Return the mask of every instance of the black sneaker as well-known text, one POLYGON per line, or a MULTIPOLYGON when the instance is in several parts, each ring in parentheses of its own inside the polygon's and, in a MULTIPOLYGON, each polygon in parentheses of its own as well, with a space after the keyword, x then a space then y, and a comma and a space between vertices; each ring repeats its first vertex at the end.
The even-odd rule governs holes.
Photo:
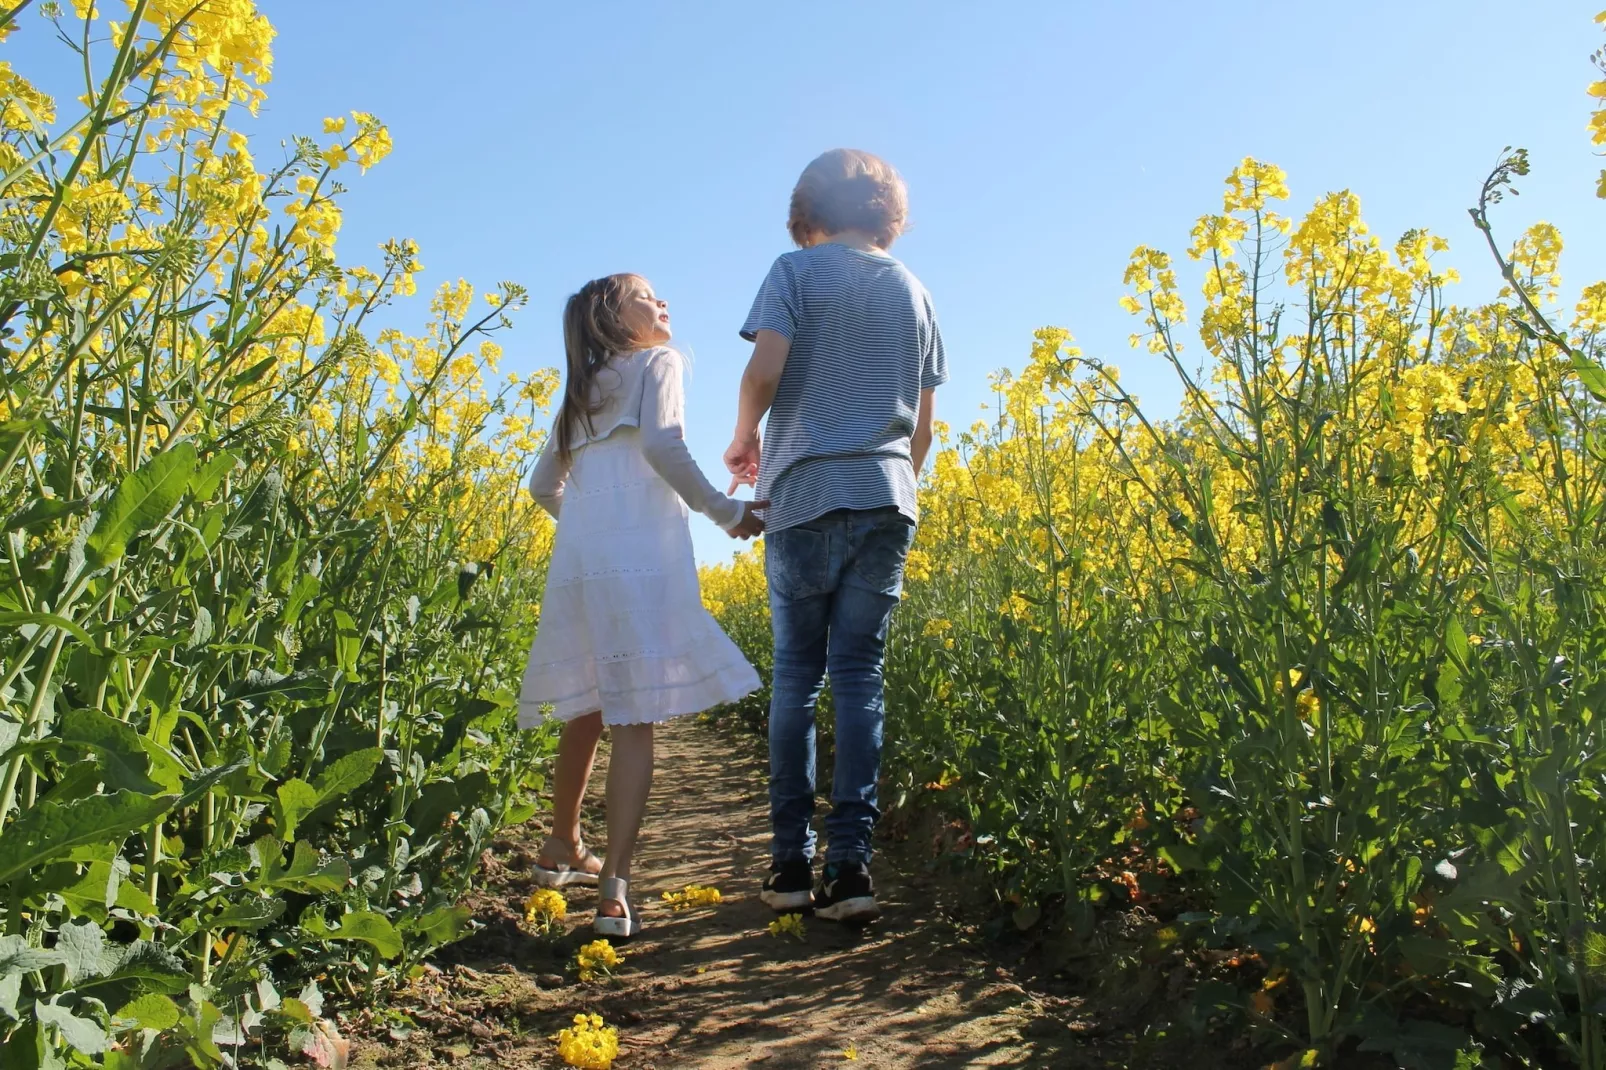
POLYGON ((813 880, 812 863, 804 858, 781 863, 772 863, 770 875, 765 879, 760 896, 762 902, 779 913, 797 912, 808 909, 813 902, 811 887, 813 880))
POLYGON ((879 907, 874 896, 873 884, 866 864, 860 863, 827 863, 820 883, 814 894, 815 916, 827 920, 853 923, 870 921, 879 915, 879 907))

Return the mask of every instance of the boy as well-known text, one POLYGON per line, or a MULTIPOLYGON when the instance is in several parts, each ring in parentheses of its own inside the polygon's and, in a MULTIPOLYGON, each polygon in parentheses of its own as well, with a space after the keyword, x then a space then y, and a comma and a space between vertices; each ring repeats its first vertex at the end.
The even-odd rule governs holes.
POLYGON ((929 294, 911 272, 886 252, 905 227, 906 187, 893 167, 869 153, 839 148, 810 162, 793 190, 788 228, 799 249, 776 260, 740 333, 756 346, 742 379, 735 437, 724 458, 736 484, 757 482, 756 497, 769 500, 765 554, 775 655, 769 728, 772 865, 760 898, 779 913, 813 906, 817 918, 865 922, 879 913, 869 872, 884 719, 883 656, 890 615, 900 599, 904 563, 915 532, 917 479, 931 444, 934 390, 947 379, 945 354, 929 294), (815 704, 828 668, 836 701, 835 763, 825 871, 814 889, 815 704), (762 457, 758 424, 769 413, 762 457))

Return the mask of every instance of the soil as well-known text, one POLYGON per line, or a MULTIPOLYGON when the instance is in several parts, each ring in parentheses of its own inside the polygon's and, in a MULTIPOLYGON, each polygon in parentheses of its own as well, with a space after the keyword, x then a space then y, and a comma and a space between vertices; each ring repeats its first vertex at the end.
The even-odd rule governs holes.
MULTIPOLYGON (((354 1067, 518 1069, 561 1066, 552 1037, 578 1013, 597 1013, 620 1031, 619 1070, 856 1067, 887 1068, 1070 1067, 1234 1068, 1264 1066, 1288 1049, 1251 1048, 1246 1038, 1162 1023, 1185 1021, 1194 985, 1211 966, 1196 955, 1144 953, 1155 924, 1138 910, 1108 919, 1094 953, 1066 953, 987 923, 1000 913, 963 868, 941 863, 953 837, 940 818, 905 814, 883 824, 874 871, 883 916, 862 929, 806 917, 803 941, 767 931, 775 916, 756 896, 768 859, 767 766, 754 740, 687 717, 660 728, 657 774, 631 887, 646 928, 621 948, 626 960, 611 982, 578 983, 571 965, 577 948, 589 940, 594 889, 568 889, 569 913, 562 934, 537 938, 523 924, 523 902, 534 886, 527 875, 543 833, 535 824, 511 831, 487 854, 482 888, 473 901, 479 931, 445 951, 387 1007, 347 1017, 354 1067), (660 896, 691 884, 712 885, 723 893, 720 905, 674 911, 660 896)), ((602 848, 601 760, 586 809, 588 841, 602 848)))

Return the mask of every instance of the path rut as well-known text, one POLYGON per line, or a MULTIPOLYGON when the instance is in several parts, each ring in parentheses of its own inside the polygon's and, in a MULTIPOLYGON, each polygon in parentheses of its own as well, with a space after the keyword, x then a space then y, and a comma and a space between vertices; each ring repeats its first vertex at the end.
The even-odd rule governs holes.
MULTIPOLYGON (((361 1025, 354 1066, 560 1067, 551 1037, 577 1013, 599 1013, 620 1031, 619 1070, 854 1067, 888 1068, 1093 1067, 1129 1065, 1099 1042, 1104 1026, 1077 1020, 1073 1002, 1024 988, 977 950, 975 933, 949 915, 937 884, 922 875, 913 844, 879 854, 874 869, 883 916, 861 930, 808 918, 802 943, 767 931, 775 916, 756 897, 768 856, 767 771, 758 745, 696 718, 684 718, 660 728, 656 781, 640 844, 633 889, 646 929, 621 947, 627 959, 613 985, 577 984, 564 967, 589 934, 595 891, 570 889, 568 934, 556 942, 532 937, 518 925, 541 830, 533 826, 514 831, 488 860, 486 889, 474 903, 482 931, 446 952, 400 1001, 414 1028, 374 1018, 361 1025), (718 906, 674 912, 660 897, 694 883, 718 887, 724 899, 718 906)), ((603 760, 586 807, 588 839, 601 850, 603 760)))

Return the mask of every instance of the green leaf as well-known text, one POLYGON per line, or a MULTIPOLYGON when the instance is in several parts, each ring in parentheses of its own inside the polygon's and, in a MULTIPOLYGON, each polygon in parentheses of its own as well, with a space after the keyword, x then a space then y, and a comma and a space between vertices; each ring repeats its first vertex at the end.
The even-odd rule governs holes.
POLYGON ((196 470, 191 482, 191 492, 195 500, 201 502, 210 501, 224 477, 233 472, 239 464, 239 457, 231 451, 225 451, 212 458, 196 470))
POLYGON ((0 935, 0 977, 4 977, 43 969, 66 962, 65 955, 59 950, 48 950, 29 946, 21 934, 0 935))
POLYGON ((100 977, 110 972, 116 961, 115 952, 109 954, 104 932, 98 925, 88 921, 72 921, 63 926, 58 933, 57 948, 63 955, 65 968, 64 982, 70 986, 84 980, 100 977))
POLYGON ((1598 401, 1606 402, 1606 369, 1582 353, 1575 350, 1570 353, 1573 368, 1586 390, 1598 401))
POLYGON ((432 947, 444 946, 458 939, 466 931, 473 912, 464 904, 439 908, 415 919, 407 919, 402 924, 403 931, 423 937, 426 944, 432 947))
POLYGON ((70 1046, 83 1054, 94 1055, 104 1053, 108 1045, 106 1033, 98 1024, 91 1020, 75 1016, 68 1009, 55 1004, 37 1003, 34 1012, 37 1019, 41 1024, 54 1026, 60 1033, 63 1040, 70 1046))
POLYGON ((133 984, 147 991, 160 991, 171 995, 186 992, 192 979, 181 960, 170 951, 153 941, 140 939, 125 947, 116 966, 104 977, 79 985, 78 991, 113 984, 133 984))
POLYGON ((280 871, 276 865, 268 868, 260 882, 261 887, 278 890, 294 891, 309 894, 336 892, 347 885, 350 875, 348 863, 341 859, 335 859, 326 866, 322 865, 319 852, 304 840, 296 843, 291 863, 287 870, 280 871))
POLYGON ((62 857, 75 847, 86 844, 126 838, 130 833, 146 828, 170 809, 179 797, 170 793, 153 797, 124 789, 111 794, 95 795, 66 805, 43 800, 17 818, 0 839, 0 886, 52 860, 62 857))
POLYGON ((237 929, 243 931, 254 931, 270 924, 282 914, 286 905, 282 898, 254 897, 231 904, 208 922, 208 927, 216 929, 237 929))
POLYGON ((159 794, 162 787, 149 778, 150 761, 140 734, 127 724, 96 709, 80 708, 68 711, 62 718, 58 732, 61 742, 90 750, 98 757, 104 782, 112 789, 126 789, 148 795, 159 794))
POLYGON ((177 1025, 181 1017, 179 1008, 168 996, 157 993, 150 993, 129 1002, 116 1012, 115 1018, 133 1022, 138 1028, 165 1031, 177 1025))
POLYGON ((384 756, 382 748, 375 747, 356 751, 341 757, 325 768, 316 779, 317 804, 322 805, 342 797, 354 789, 370 781, 384 756))
POLYGON ((272 369, 278 359, 277 355, 271 355, 254 364, 250 367, 228 379, 227 384, 228 388, 232 390, 258 382, 272 369))
POLYGON ((190 483, 196 463, 196 452, 193 444, 187 442, 154 457, 124 479, 101 512, 95 528, 89 536, 84 548, 86 564, 91 570, 97 570, 122 557, 129 539, 161 522, 181 500, 190 483))
POLYGON ((313 786, 298 778, 294 778, 279 785, 276 790, 277 800, 277 819, 281 838, 286 842, 293 842, 298 824, 305 816, 319 805, 319 794, 313 786))
POLYGON ((1178 874, 1193 870, 1204 869, 1204 859, 1198 848, 1190 844, 1180 842, 1163 846, 1158 849, 1158 855, 1178 874))
POLYGON ((311 934, 325 940, 334 941, 358 941, 370 944, 383 957, 387 959, 398 957, 403 949, 402 939, 392 924, 384 915, 371 911, 358 911, 342 915, 338 929, 329 929, 315 913, 303 918, 303 925, 311 934))
POLYGON ((15 628, 30 624, 58 629, 66 632, 85 645, 93 652, 98 653, 100 649, 90 634, 79 625, 66 618, 51 613, 0 611, 0 629, 15 628))
POLYGON ((361 646, 361 636, 354 620, 348 612, 336 609, 333 614, 336 631, 334 646, 338 668, 349 675, 356 674, 356 665, 361 646))
POLYGON ((44 427, 44 421, 36 419, 0 422, 0 460, 4 460, 25 439, 44 427))
POLYGON ((7 518, 4 525, 5 530, 31 530, 44 527, 65 516, 88 513, 88 499, 67 500, 39 498, 30 503, 27 507, 7 518))
POLYGON ((1444 638, 1446 652, 1455 662, 1460 669, 1465 670, 1469 664, 1471 648, 1467 635, 1457 615, 1452 613, 1446 621, 1444 638))

